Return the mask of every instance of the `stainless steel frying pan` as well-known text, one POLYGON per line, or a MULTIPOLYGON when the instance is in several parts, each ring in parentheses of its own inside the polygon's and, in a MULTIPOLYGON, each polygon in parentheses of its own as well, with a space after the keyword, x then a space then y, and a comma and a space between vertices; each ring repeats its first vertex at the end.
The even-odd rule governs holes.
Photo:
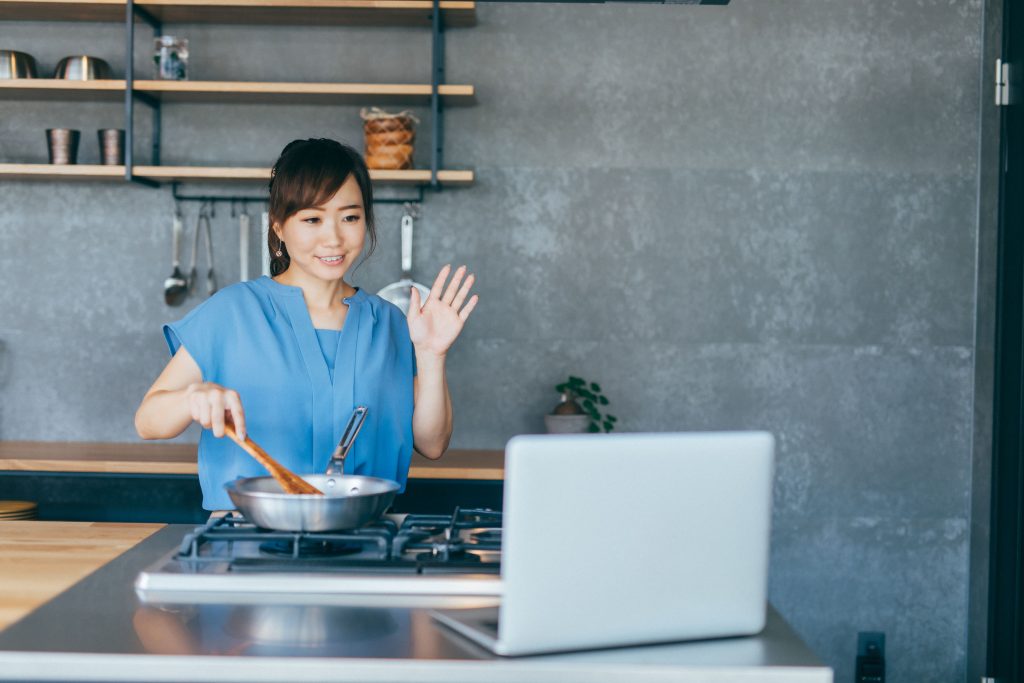
POLYGON ((390 505, 399 489, 399 483, 386 479, 353 475, 303 475, 303 479, 322 491, 324 495, 285 493, 277 481, 270 477, 240 478, 225 485, 229 497, 247 519, 262 528, 286 531, 327 531, 359 528, 379 518, 390 505))

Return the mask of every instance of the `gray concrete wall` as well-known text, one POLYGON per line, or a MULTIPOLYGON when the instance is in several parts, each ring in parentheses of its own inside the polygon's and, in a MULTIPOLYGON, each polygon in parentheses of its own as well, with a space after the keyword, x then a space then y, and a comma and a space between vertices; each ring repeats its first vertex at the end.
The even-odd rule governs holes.
MULTIPOLYGON (((448 81, 475 83, 479 104, 447 114, 448 165, 476 168, 476 186, 429 197, 416 239, 417 279, 428 280, 444 262, 469 262, 479 276, 480 305, 449 359, 456 418, 455 447, 500 448, 512 434, 541 430, 541 416, 558 400, 552 386, 572 372, 601 383, 623 430, 767 428, 779 438, 770 584, 771 599, 842 680, 851 680, 857 630, 886 631, 891 682, 963 680, 965 673, 975 349, 981 2, 796 0, 735 0, 727 7, 484 5, 478 27, 449 32, 448 81)), ((0 438, 11 439, 131 441, 136 404, 167 358, 159 325, 186 312, 163 306, 160 287, 169 270, 170 192, 118 184, 3 183, 0 189, 0 286, 5 295, 0 331, 11 364, 0 405, 0 438)), ((174 29, 192 40, 193 78, 418 81, 428 78, 428 38, 417 30, 184 26, 174 29)), ((175 105, 164 108, 165 162, 268 164, 290 138, 324 135, 359 141, 356 107, 175 105)), ((0 156, 5 160, 44 161, 43 128, 67 124, 87 131, 83 162, 97 156, 92 130, 121 121, 117 104, 1 103, 0 156)), ((104 56, 122 69, 119 27, 0 23, 6 46, 31 52, 47 67, 79 49, 104 56)), ((398 277, 397 210, 380 209, 381 248, 353 279, 371 291, 398 277)), ((233 274, 236 231, 223 210, 215 222, 218 270, 233 274)))

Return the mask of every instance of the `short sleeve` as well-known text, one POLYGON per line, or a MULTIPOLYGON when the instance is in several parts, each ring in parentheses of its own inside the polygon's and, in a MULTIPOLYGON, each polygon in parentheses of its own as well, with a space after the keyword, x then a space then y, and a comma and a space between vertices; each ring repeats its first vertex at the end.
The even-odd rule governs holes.
POLYGON ((200 369, 204 381, 212 381, 213 361, 216 345, 217 322, 210 303, 214 300, 210 299, 199 305, 180 320, 163 326, 164 337, 172 358, 181 346, 185 347, 200 369))

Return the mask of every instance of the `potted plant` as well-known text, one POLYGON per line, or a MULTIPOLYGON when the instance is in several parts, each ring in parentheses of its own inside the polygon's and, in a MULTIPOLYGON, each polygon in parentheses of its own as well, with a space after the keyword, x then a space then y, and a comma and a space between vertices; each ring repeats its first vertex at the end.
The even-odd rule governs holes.
POLYGON ((610 431, 614 428, 617 418, 609 414, 602 414, 601 410, 610 403, 603 394, 599 385, 571 375, 567 381, 555 386, 555 390, 561 394, 561 401, 550 414, 544 416, 546 428, 549 433, 573 433, 610 431))

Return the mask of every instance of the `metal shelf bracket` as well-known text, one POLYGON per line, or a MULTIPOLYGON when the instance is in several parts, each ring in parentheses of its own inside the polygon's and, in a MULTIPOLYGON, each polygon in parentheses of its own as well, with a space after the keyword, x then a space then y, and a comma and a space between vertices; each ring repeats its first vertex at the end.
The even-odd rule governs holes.
POLYGON ((134 162, 134 104, 137 99, 151 108, 153 119, 151 162, 154 166, 160 165, 161 115, 160 100, 146 93, 136 92, 134 88, 134 39, 135 17, 141 17, 152 29, 155 37, 162 35, 162 24, 150 12, 135 4, 133 0, 126 0, 126 52, 125 85, 125 180, 153 187, 160 187, 159 183, 150 179, 136 177, 133 172, 134 162))
POLYGON ((265 196, 225 195, 184 195, 179 192, 181 182, 172 182, 172 198, 177 202, 191 202, 212 203, 221 201, 235 203, 261 203, 266 204, 269 198, 265 196))
POLYGON ((433 0, 433 9, 431 18, 432 26, 432 68, 431 111, 432 133, 431 168, 431 180, 430 185, 433 190, 440 191, 442 187, 438 180, 438 170, 443 166, 443 105, 439 93, 439 86, 445 82, 445 35, 439 0, 433 0))

